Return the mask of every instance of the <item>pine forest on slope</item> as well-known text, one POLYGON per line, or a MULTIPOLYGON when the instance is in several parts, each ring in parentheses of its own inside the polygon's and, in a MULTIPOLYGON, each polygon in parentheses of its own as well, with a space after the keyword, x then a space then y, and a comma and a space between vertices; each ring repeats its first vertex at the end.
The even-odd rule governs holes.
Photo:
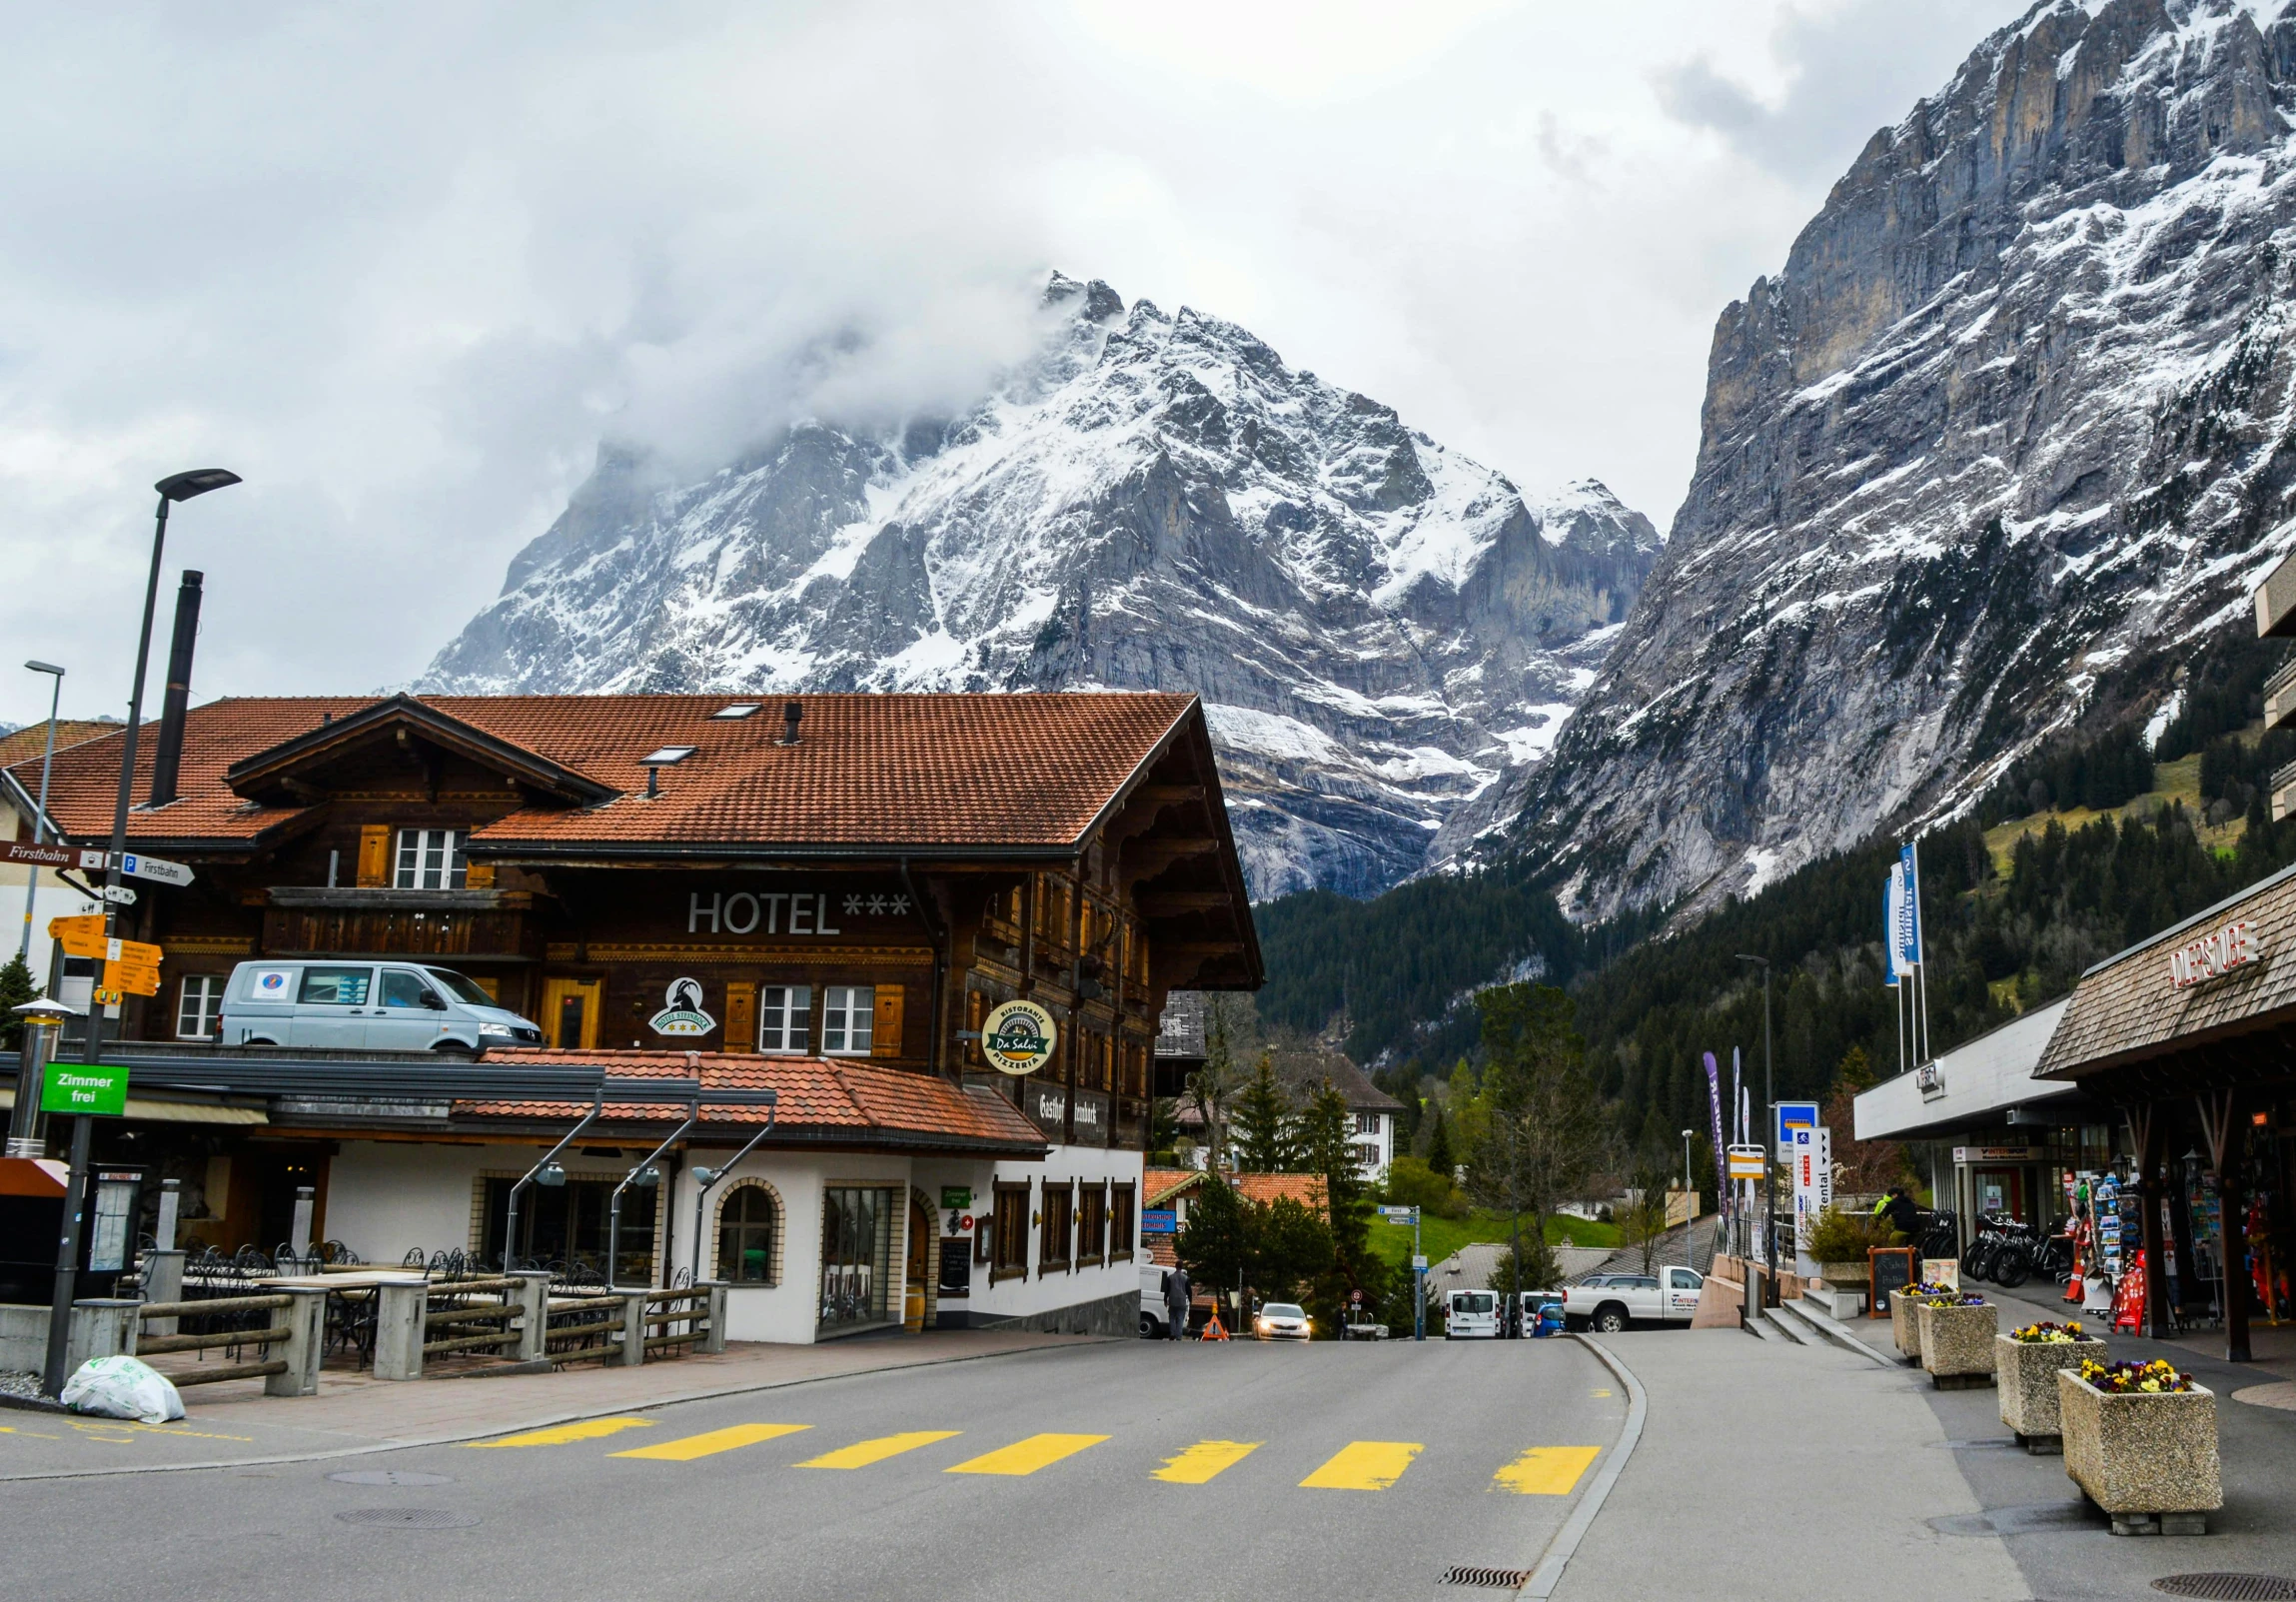
POLYGON ((1248 874, 1258 896, 1314 885, 1369 894, 1425 867, 1436 830, 1455 806, 1552 745, 1658 554, 1657 530, 1592 481, 1538 498, 1404 425, 1390 408, 1295 369, 1245 330, 1185 308, 1175 314, 1055 275, 1044 296, 1044 347, 966 415, 877 431, 803 422, 698 483, 660 483, 646 459, 608 451, 562 517, 511 564, 503 594, 436 658, 422 687, 457 692, 912 690, 1071 691, 1105 687, 1196 691, 1204 698, 1248 874))

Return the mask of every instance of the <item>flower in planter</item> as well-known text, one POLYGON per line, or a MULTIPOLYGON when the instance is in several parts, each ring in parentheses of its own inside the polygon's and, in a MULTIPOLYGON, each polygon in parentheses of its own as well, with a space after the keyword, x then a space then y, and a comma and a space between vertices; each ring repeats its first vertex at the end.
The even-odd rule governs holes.
POLYGON ((2094 1389, 2113 1394, 2162 1393, 2188 1392, 2194 1388, 2191 1376, 2158 1359, 2143 1363, 2125 1361, 2106 1364, 2085 1358, 2079 1370, 2079 1377, 2094 1389))
POLYGON ((1981 1293, 1967 1292, 1950 1292, 1932 1299, 1934 1305, 1971 1307, 1988 1305, 1981 1293))
POLYGON ((2012 1330, 2011 1335, 2012 1340, 2024 1343, 2073 1343, 2086 1338, 2081 1324, 2077 1320, 2061 1323, 2044 1320, 2012 1330))
POLYGON ((1957 1287, 1938 1282, 1923 1281, 1909 1286, 1900 1293, 1911 1299, 1940 1299, 1953 1297, 1960 1294, 1957 1287))

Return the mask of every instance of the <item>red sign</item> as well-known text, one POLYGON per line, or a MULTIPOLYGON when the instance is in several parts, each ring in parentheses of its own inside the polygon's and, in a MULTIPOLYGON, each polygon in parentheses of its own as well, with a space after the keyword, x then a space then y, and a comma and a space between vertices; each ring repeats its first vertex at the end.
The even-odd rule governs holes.
POLYGON ((2256 960, 2258 954, 2251 920, 2236 920, 2169 953, 2172 986, 2179 989, 2194 986, 2256 960))

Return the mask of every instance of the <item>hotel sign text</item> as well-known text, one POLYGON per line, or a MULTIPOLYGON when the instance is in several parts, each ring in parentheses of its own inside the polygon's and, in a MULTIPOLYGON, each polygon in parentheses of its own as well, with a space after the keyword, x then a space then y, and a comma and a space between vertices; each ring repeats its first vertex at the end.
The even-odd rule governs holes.
POLYGON ((2217 977, 2256 960, 2259 954, 2251 920, 2239 919, 2171 951, 2169 961, 2172 987, 2187 988, 2217 977))

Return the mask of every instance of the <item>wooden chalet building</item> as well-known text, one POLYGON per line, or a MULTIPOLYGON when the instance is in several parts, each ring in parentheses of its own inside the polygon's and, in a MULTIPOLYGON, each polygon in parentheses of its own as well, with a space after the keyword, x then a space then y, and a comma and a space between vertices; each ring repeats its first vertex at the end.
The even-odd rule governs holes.
MULTIPOLYGON (((279 698, 212 702, 141 743, 130 848, 195 868, 189 887, 144 884, 120 931, 163 949, 163 991, 120 1008, 119 1033, 230 1059, 238 1042, 215 1037, 225 980, 245 959, 407 960, 456 969, 538 1026, 536 1061, 603 1061, 615 1075, 705 1063, 701 1081, 786 1086, 776 1127, 746 1165, 773 1194, 724 1214, 743 1186, 714 1191, 710 1249, 733 1227, 781 1284, 816 1279, 843 1228, 883 1229, 871 1322, 900 1314, 881 1286, 929 1276, 942 1322, 1047 1319, 1129 1329, 1134 1218, 1160 1011, 1172 988, 1256 988, 1263 969, 1202 710, 1193 696, 1114 694, 925 695, 279 698), (978 1038, 990 1009, 1019 997, 1044 1007, 1059 1030, 1050 1060, 1025 1076, 993 1070, 978 1038), (916 1249, 924 1229, 970 1246, 982 1271, 961 1274, 916 1249), (181 766, 154 779, 154 753, 174 748, 181 766)), ((377 1261, 415 1247, 500 1251, 500 1189, 566 1128, 565 1109, 458 1102, 441 1117, 332 1108, 310 1100, 269 1103, 253 1126, 204 1123, 173 1171, 208 1175, 183 1227, 221 1247, 270 1246, 286 1172, 318 1187, 328 1236, 377 1261)), ((566 1197, 545 1200, 531 1254, 587 1252, 581 1187, 649 1148, 650 1116, 627 1113, 572 1156, 566 1197)), ((58 752, 48 815, 73 843, 102 845, 111 827, 121 735, 58 752)), ((808 1340, 840 1320, 735 1301, 733 1334, 808 1340)), ((643 1243, 656 1279, 688 1260, 674 1180, 643 1243)), ((7 770, 0 794, 26 813, 37 762, 7 770)), ((696 1149, 747 1135, 732 1115, 690 1141, 696 1149)))

